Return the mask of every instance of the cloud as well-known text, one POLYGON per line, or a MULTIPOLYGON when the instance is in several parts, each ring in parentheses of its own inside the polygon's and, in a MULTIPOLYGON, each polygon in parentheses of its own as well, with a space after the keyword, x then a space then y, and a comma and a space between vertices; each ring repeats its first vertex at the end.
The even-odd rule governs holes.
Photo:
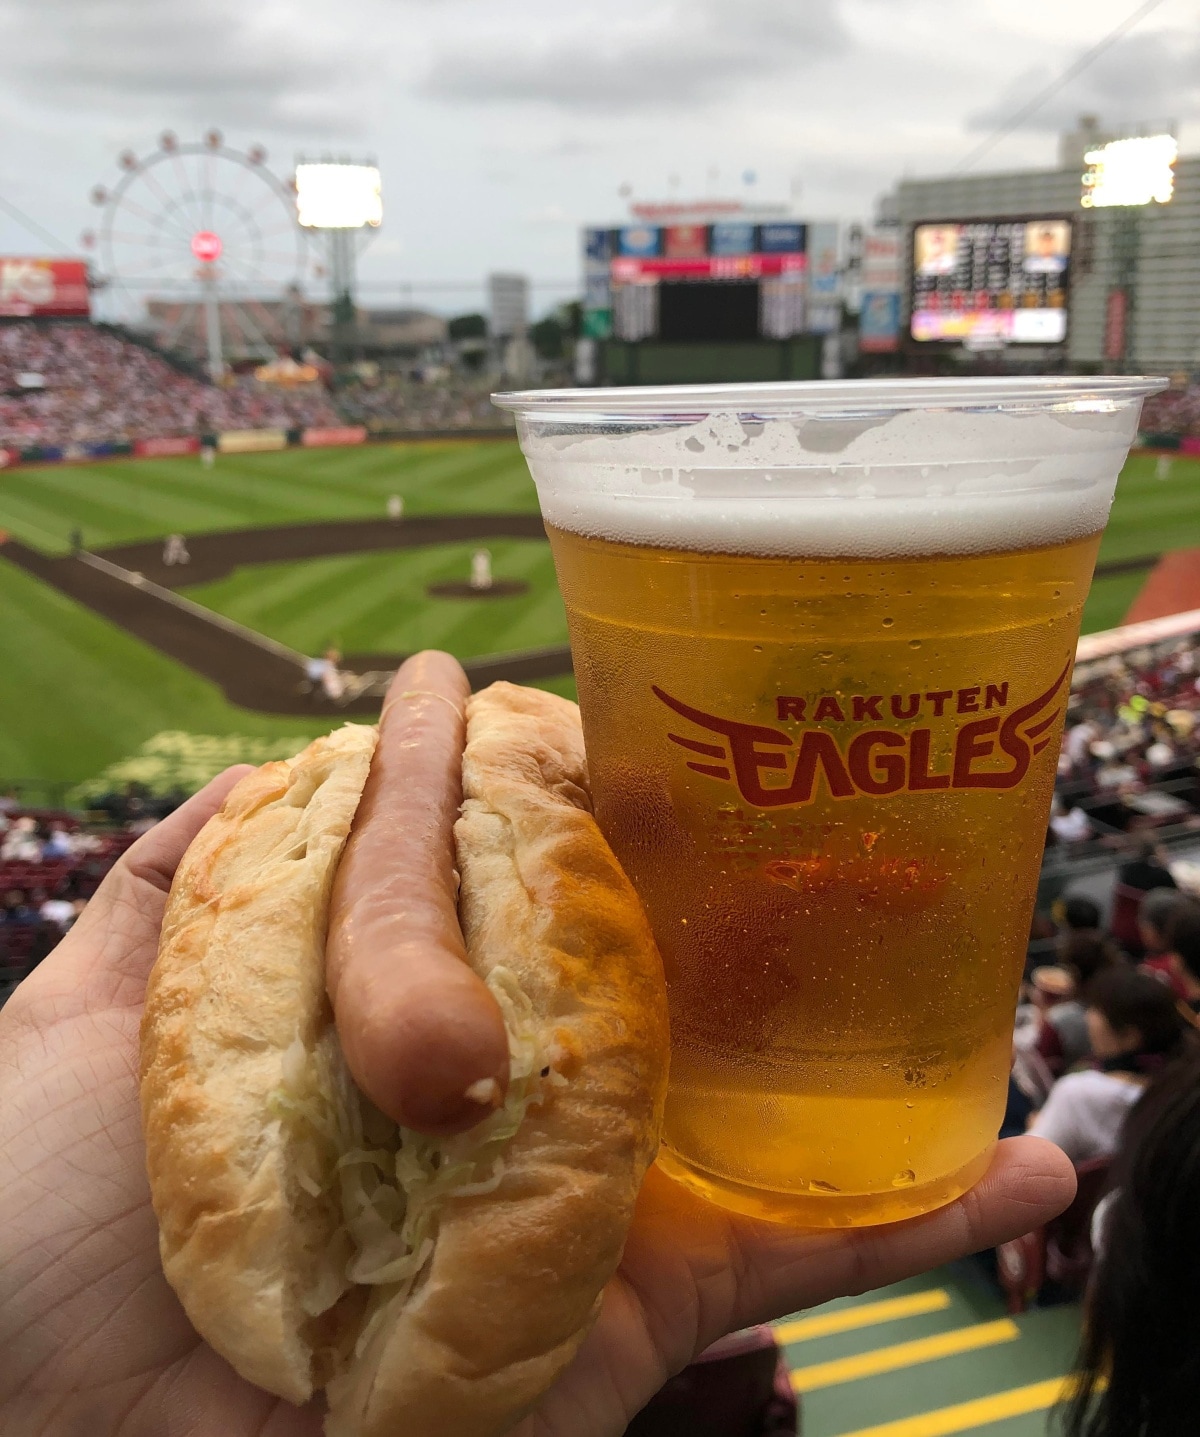
POLYGON ((92 107, 106 116, 154 116, 266 128, 275 131, 349 135, 360 129, 355 110, 336 101, 352 63, 348 53, 300 14, 301 5, 270 0, 249 6, 230 0, 172 3, 153 0, 0 0, 0 70, 9 86, 34 99, 78 112, 92 107))
MULTIPOLYGON (((1200 115, 1200 44, 1190 32, 1166 30, 1128 37, 1115 45, 1020 124, 1021 131, 1050 134, 1072 127, 1082 113, 1097 113, 1102 126, 1161 122, 1200 115)), ((990 105, 969 115, 966 126, 973 131, 991 130, 1007 123, 1010 117, 1050 82, 1056 72, 1043 66, 1023 72, 990 105)))
POLYGON ((538 102, 570 110, 609 112, 701 106, 725 98, 747 82, 803 69, 845 53, 851 42, 835 0, 670 0, 657 0, 635 21, 623 21, 610 11, 592 16, 590 25, 539 41, 507 31, 469 40, 459 31, 434 59, 420 84, 424 95, 443 100, 491 104, 538 102))

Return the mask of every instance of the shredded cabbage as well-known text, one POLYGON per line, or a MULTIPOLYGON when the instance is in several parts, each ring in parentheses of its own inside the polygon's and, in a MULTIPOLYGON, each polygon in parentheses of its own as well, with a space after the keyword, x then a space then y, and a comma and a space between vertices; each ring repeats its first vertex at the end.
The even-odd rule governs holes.
POLYGON ((372 1106, 351 1081, 331 1028, 310 1051, 298 1037, 283 1055, 281 1085, 273 1096, 272 1111, 289 1132, 299 1187, 316 1200, 336 1192, 342 1218, 327 1251, 321 1255, 303 1307, 314 1317, 327 1310, 355 1283, 375 1287, 357 1349, 361 1352, 391 1301, 406 1297, 430 1258, 443 1205, 448 1198, 484 1195, 497 1189, 505 1173, 504 1150, 519 1129, 530 1106, 542 1102, 548 1089, 567 1083, 549 1062, 533 1007, 512 971, 500 966, 485 978, 501 1009, 509 1038, 510 1078, 505 1103, 470 1131, 447 1138, 428 1137, 399 1127, 372 1106))

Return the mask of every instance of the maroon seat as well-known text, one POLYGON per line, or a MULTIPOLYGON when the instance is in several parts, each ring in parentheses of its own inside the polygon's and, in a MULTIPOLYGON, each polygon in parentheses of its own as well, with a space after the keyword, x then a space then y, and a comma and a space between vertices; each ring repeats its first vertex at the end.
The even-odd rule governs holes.
POLYGON ((1022 1313, 1032 1304, 1045 1284, 1051 1281, 1064 1296, 1078 1296, 1084 1292, 1094 1259, 1091 1238, 1092 1219, 1107 1182, 1112 1158, 1106 1157, 1076 1165, 1077 1191, 1071 1204, 1060 1216, 1044 1226, 998 1247, 996 1253, 998 1279, 1006 1297, 1008 1310, 1012 1314, 1022 1313))

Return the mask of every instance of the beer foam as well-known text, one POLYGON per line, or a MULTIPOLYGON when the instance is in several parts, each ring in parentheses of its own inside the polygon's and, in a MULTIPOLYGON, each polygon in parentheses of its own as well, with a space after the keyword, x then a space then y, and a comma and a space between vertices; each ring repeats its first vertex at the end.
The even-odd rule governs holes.
POLYGON ((547 523, 584 536, 666 548, 776 556, 890 557, 984 553, 1062 543, 1097 532, 1105 525, 1118 473, 1136 432, 1140 403, 1097 401, 1092 406, 1007 413, 1002 410, 905 410, 853 417, 745 417, 731 411, 673 423, 608 422, 602 427, 570 424, 571 417, 521 416, 521 439, 547 523))

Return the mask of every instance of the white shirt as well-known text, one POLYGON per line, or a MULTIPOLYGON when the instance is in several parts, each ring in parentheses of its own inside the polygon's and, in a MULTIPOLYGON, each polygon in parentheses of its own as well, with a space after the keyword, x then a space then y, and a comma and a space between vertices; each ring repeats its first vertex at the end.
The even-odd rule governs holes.
POLYGON ((1075 1165, 1100 1157, 1111 1156, 1116 1150, 1125 1115, 1142 1094, 1144 1085, 1121 1076, 1090 1070, 1065 1075, 1055 1083, 1043 1108, 1036 1115, 1029 1129, 1030 1133, 1050 1140, 1060 1147, 1075 1165))

